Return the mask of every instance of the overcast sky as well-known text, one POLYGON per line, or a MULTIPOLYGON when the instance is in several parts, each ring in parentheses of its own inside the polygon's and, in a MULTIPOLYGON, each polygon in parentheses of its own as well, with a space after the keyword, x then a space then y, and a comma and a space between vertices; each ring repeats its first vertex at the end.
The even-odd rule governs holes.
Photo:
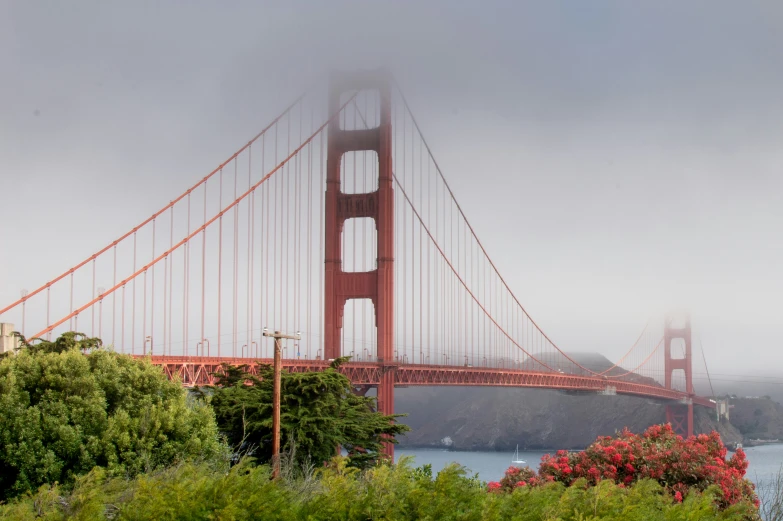
POLYGON ((556 342, 567 349, 619 353, 633 340, 651 312, 689 308, 714 373, 772 372, 783 363, 783 5, 779 1, 519 2, 385 2, 129 2, 0 1, 0 220, 4 247, 0 251, 0 305, 16 299, 21 288, 35 288, 149 215, 209 171, 274 117, 310 79, 331 67, 389 66, 394 71, 460 203, 521 301, 556 342))

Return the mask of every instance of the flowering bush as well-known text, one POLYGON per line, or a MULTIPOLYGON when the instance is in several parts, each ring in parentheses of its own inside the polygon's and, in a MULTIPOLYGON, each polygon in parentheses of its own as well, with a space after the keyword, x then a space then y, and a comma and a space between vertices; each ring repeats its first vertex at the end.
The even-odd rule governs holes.
POLYGON ((534 484, 537 480, 535 472, 528 467, 515 467, 511 466, 506 471, 500 482, 488 482, 488 491, 509 492, 518 487, 523 487, 529 484, 534 484))
POLYGON ((569 486, 579 479, 584 477, 589 487, 603 480, 611 480, 623 488, 643 479, 653 479, 669 491, 676 502, 681 502, 691 490, 703 491, 714 484, 720 489, 717 504, 721 509, 745 500, 759 506, 752 482, 744 478, 748 464, 743 451, 739 449, 730 459, 726 460, 727 450, 721 441, 718 433, 713 431, 710 435, 702 434, 685 439, 675 434, 669 424, 652 426, 642 435, 636 435, 626 429, 616 437, 600 437, 583 452, 558 451, 555 456, 547 455, 543 456, 537 477, 533 475, 530 469, 509 468, 496 489, 511 491, 520 480, 531 487, 545 482, 555 481, 569 486))

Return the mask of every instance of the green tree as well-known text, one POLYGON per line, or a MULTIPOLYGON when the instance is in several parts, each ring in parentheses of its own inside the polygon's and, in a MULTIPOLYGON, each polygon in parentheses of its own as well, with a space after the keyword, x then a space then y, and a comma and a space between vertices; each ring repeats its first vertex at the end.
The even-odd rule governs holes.
MULTIPOLYGON (((404 415, 384 415, 375 411, 375 398, 354 395, 349 379, 336 370, 347 358, 335 360, 324 372, 295 373, 283 372, 281 378, 281 449, 293 453, 296 461, 301 464, 307 460, 319 464, 330 459, 339 445, 348 451, 350 464, 359 467, 365 467, 377 461, 384 439, 396 443, 395 436, 410 431, 408 426, 397 422, 397 418, 404 415)), ((216 375, 216 385, 201 392, 209 401, 214 409, 219 428, 233 447, 240 452, 253 455, 261 462, 271 461, 272 451, 272 399, 273 369, 270 365, 260 366, 257 376, 247 373, 246 366, 236 367, 223 365, 223 373, 216 375)))
POLYGON ((224 450, 219 438, 212 411, 200 403, 188 404, 186 392, 179 383, 168 380, 161 371, 147 360, 137 359, 104 349, 100 340, 70 331, 51 342, 24 343, 17 355, 0 359, 0 498, 7 498, 36 488, 42 484, 58 482, 67 486, 79 475, 89 471, 96 466, 105 467, 110 475, 130 476, 172 463, 183 458, 216 456, 224 450))

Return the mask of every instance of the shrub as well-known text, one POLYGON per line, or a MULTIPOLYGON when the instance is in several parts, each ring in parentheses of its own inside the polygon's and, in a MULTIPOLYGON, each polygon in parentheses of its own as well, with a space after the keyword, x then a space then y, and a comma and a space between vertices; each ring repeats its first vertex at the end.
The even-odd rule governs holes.
POLYGON ((600 437, 583 452, 558 451, 554 456, 544 455, 537 476, 528 469, 509 468, 504 477, 497 485, 490 484, 491 489, 508 491, 521 486, 536 486, 549 482, 558 482, 568 486, 578 483, 593 487, 607 480, 621 487, 626 487, 645 479, 654 480, 668 492, 676 502, 681 502, 693 491, 703 492, 710 487, 716 487, 715 502, 720 509, 740 503, 759 505, 752 482, 744 478, 748 465, 744 452, 740 449, 727 461, 727 451, 717 432, 684 438, 675 434, 669 424, 652 426, 641 436, 625 430, 615 437, 600 437))
POLYGON ((43 519, 48 521, 112 519, 118 521, 150 519, 164 520, 253 519, 364 520, 379 519, 399 521, 409 520, 474 521, 499 519, 517 521, 573 520, 610 521, 726 521, 752 515, 752 505, 740 502, 721 511, 714 504, 718 491, 714 488, 702 492, 694 491, 679 504, 655 480, 643 479, 629 487, 622 487, 607 479, 589 488, 584 477, 569 488, 556 482, 533 487, 518 487, 510 494, 487 494, 486 485, 457 465, 450 466, 435 475, 427 468, 414 469, 406 458, 396 465, 380 465, 364 471, 348 466, 345 458, 336 458, 307 481, 270 480, 269 466, 240 463, 227 472, 216 471, 207 466, 187 463, 127 480, 109 477, 105 471, 98 469, 79 479, 71 492, 64 493, 57 487, 44 486, 35 496, 22 498, 8 505, 0 505, 0 518, 16 521, 43 519))
POLYGON ((528 467, 518 467, 510 466, 505 472, 504 476, 500 482, 489 482, 488 489, 492 491, 498 491, 509 492, 516 488, 527 486, 536 483, 536 473, 528 467))
POLYGON ((49 483, 71 484, 77 476, 88 472, 96 466, 105 467, 110 475, 132 476, 190 457, 212 457, 222 452, 212 411, 206 406, 187 403, 186 394, 179 383, 168 380, 152 363, 102 349, 100 339, 91 339, 77 333, 66 333, 53 342, 42 342, 22 348, 18 354, 0 359, 0 499, 11 497, 49 483))

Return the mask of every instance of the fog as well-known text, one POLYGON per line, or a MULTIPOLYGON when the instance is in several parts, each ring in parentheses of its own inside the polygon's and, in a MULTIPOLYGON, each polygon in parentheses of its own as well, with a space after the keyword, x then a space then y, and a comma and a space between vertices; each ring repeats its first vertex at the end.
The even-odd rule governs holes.
POLYGON ((783 5, 778 2, 524 2, 493 2, 457 7, 447 2, 234 2, 224 5, 208 2, 28 2, 0 2, 0 167, 2 247, 0 255, 0 305, 16 300, 20 290, 36 288, 155 211, 217 165, 269 121, 299 92, 330 68, 389 67, 398 79, 456 196, 510 286, 545 331, 567 351, 595 350, 614 358, 628 348, 651 314, 688 309, 712 372, 747 380, 758 374, 778 376, 783 357, 781 257, 783 253, 783 5))

